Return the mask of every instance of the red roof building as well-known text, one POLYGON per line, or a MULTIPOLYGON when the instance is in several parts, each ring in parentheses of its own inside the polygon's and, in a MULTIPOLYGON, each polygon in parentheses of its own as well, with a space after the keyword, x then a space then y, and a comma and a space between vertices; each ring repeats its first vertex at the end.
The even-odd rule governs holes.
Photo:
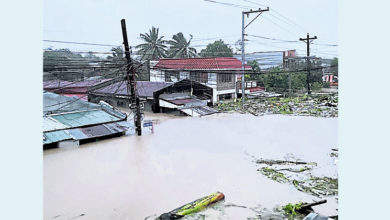
MULTIPOLYGON (((233 70, 237 71, 242 69, 242 62, 236 58, 232 57, 218 57, 214 58, 188 58, 160 59, 154 68, 160 69, 183 70, 233 70)), ((245 70, 252 70, 251 66, 245 65, 245 70)))
MULTIPOLYGON (((232 99, 236 98, 237 86, 236 88, 237 79, 242 73, 242 63, 239 59, 232 57, 214 57, 212 58, 178 58, 160 59, 152 63, 156 63, 153 66, 151 61, 150 77, 150 81, 161 82, 171 82, 175 83, 187 79, 200 83, 212 89, 212 104, 225 99, 232 99)), ((251 66, 245 64, 245 72, 252 71, 251 66)))

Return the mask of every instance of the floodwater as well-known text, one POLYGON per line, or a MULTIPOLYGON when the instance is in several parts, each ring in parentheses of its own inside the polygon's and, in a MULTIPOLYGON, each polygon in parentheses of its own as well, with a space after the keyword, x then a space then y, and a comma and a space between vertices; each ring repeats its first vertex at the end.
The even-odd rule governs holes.
MULTIPOLYGON (((318 167, 312 172, 319 176, 324 175, 337 178, 337 167, 333 159, 329 156, 331 149, 338 146, 337 118, 323 118, 292 116, 270 115, 257 117, 247 114, 217 114, 199 118, 170 116, 158 114, 159 122, 155 124, 153 135, 144 128, 144 135, 140 137, 131 135, 90 143, 74 148, 63 148, 44 151, 44 219, 144 219, 148 216, 161 214, 214 192, 219 191, 225 194, 225 204, 231 205, 224 207, 223 215, 216 209, 205 210, 206 219, 244 219, 257 216, 253 210, 269 209, 289 203, 310 202, 321 199, 299 191, 291 185, 278 183, 267 178, 257 171, 258 167, 253 158, 278 159, 293 157, 309 162, 317 162, 318 167), (244 206, 249 208, 241 208, 237 206, 244 206)), ((324 215, 337 215, 337 201, 333 198, 325 198, 329 202, 314 209, 324 215)))

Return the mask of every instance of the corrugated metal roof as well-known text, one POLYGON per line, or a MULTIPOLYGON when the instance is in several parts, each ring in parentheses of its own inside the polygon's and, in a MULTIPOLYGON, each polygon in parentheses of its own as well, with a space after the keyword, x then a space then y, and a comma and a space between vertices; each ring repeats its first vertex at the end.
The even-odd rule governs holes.
MULTIPOLYGON (((98 126, 93 126, 85 128, 79 128, 80 131, 84 133, 87 137, 87 138, 100 137, 108 135, 115 134, 103 125, 96 125, 98 126)), ((115 133, 117 133, 116 131, 115 133)))
POLYGON ((123 120, 123 118, 119 118, 112 115, 102 110, 94 110, 90 111, 78 112, 58 115, 52 115, 51 117, 63 124, 70 127, 78 127, 96 124, 111 122, 122 120, 123 120))
MULTIPOLYGON (((161 69, 170 69, 191 70, 241 70, 242 66, 242 62, 236 58, 232 57, 217 57, 215 58, 191 58, 169 59, 160 59, 154 68, 161 69)), ((251 69, 251 66, 245 65, 245 69, 251 69)))
POLYGON ((44 92, 43 95, 43 113, 46 114, 52 114, 65 112, 82 111, 87 110, 100 109, 101 107, 100 105, 93 103, 87 102, 78 98, 74 97, 69 97, 60 95, 50 92, 44 92))
POLYGON ((46 89, 65 88, 75 88, 86 87, 90 87, 103 82, 110 80, 111 79, 96 79, 94 80, 88 80, 77 82, 73 82, 61 80, 55 80, 47 81, 43 83, 43 88, 46 89))
POLYGON ((124 121, 119 122, 109 123, 105 124, 92 126, 84 128, 78 128, 62 130, 58 131, 44 132, 43 137, 43 144, 47 144, 54 143, 66 140, 81 140, 106 136, 124 132, 128 130, 132 126, 128 122, 124 121))
POLYGON ((102 109, 108 113, 117 117, 121 119, 125 119, 127 117, 126 113, 124 113, 115 108, 107 103, 103 101, 100 101, 99 104, 102 108, 102 109))
POLYGON ((125 121, 120 121, 122 122, 110 123, 102 125, 104 126, 108 129, 113 133, 123 132, 128 130, 131 127, 130 123, 129 123, 125 121))
MULTIPOLYGON (((141 97, 153 97, 153 92, 157 91, 168 86, 172 85, 174 83, 168 82, 159 82, 141 81, 137 81, 136 87, 137 89, 138 95, 141 97)), ((113 94, 126 96, 129 94, 127 90, 127 83, 124 81, 120 81, 98 89, 93 91, 94 93, 113 94)))
POLYGON ((193 107, 192 109, 199 114, 203 116, 203 115, 207 115, 211 114, 218 113, 218 111, 208 106, 195 106, 197 107, 193 107))
POLYGON ((72 98, 61 96, 50 92, 44 94, 44 103, 55 103, 44 107, 44 113, 46 113, 43 117, 43 131, 45 132, 68 129, 89 126, 106 123, 116 122, 124 120, 128 117, 126 114, 114 108, 108 104, 103 102, 96 104, 72 98), (65 107, 65 110, 61 109, 65 107))
POLYGON ((62 141, 66 140, 70 140, 74 138, 65 130, 59 130, 61 131, 57 131, 45 132, 43 135, 43 144, 48 144, 62 141))
POLYGON ((50 117, 43 117, 43 131, 46 132, 46 131, 59 130, 69 128, 69 126, 67 126, 54 119, 50 117))

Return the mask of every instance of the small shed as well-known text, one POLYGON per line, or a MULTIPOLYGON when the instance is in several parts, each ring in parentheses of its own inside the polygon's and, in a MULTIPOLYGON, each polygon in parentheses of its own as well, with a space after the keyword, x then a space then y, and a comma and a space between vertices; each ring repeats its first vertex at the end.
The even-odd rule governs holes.
MULTIPOLYGON (((100 101, 104 101, 108 103, 113 106, 122 107, 128 107, 131 91, 128 91, 127 86, 127 81, 124 79, 117 79, 95 85, 88 90, 88 100, 91 102, 97 103, 100 101)), ((152 110, 153 96, 154 92, 173 84, 169 82, 160 82, 140 81, 136 81, 136 89, 139 97, 144 106, 144 110, 150 111, 152 110)))
POLYGON ((216 113, 217 111, 208 106, 212 106, 213 89, 207 86, 192 80, 186 79, 182 80, 164 88, 157 91, 153 93, 153 111, 156 113, 163 111, 166 109, 177 110, 191 116, 198 116, 216 113))

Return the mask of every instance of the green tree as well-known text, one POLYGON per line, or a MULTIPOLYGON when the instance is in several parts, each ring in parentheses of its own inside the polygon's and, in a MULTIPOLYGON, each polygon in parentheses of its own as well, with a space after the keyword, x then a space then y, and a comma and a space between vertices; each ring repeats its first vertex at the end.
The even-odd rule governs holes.
POLYGON ((216 41, 213 43, 209 43, 206 48, 201 50, 200 55, 202 57, 233 57, 233 51, 231 47, 223 42, 221 38, 220 40, 216 41))
POLYGON ((43 56, 43 68, 44 72, 53 71, 65 71, 73 69, 79 69, 88 66, 88 62, 86 58, 85 58, 81 55, 77 53, 74 53, 67 48, 63 49, 57 49, 53 50, 49 49, 44 51, 43 56))
POLYGON ((111 49, 112 55, 107 56, 107 61, 109 62, 106 62, 108 66, 109 65, 122 66, 126 64, 125 55, 123 50, 119 45, 118 47, 114 47, 111 49))
POLYGON ((259 65, 257 61, 255 60, 251 61, 248 61, 248 65, 250 65, 252 67, 253 71, 259 73, 260 71, 261 70, 259 65))
POLYGON ((331 71, 335 74, 333 75, 338 76, 338 58, 333 58, 331 62, 331 71))
POLYGON ((111 48, 112 55, 107 56, 103 63, 104 68, 100 70, 100 74, 102 74, 104 78, 112 78, 120 75, 124 75, 126 74, 126 70, 125 65, 126 63, 124 51, 119 45, 118 47, 115 47, 111 48))
POLYGON ((173 35, 172 40, 167 41, 167 42, 170 46, 168 52, 168 57, 173 58, 184 58, 197 57, 197 53, 195 48, 189 46, 193 37, 194 36, 190 35, 190 39, 187 41, 182 32, 177 33, 179 34, 173 35))
POLYGON ((159 36, 159 28, 151 27, 153 28, 149 30, 149 33, 141 34, 140 33, 140 37, 146 42, 138 45, 134 48, 138 49, 138 52, 141 56, 141 60, 156 60, 162 58, 166 56, 167 48, 166 44, 165 46, 166 41, 162 39, 165 37, 163 36, 159 36))
POLYGON ((124 53, 123 49, 119 46, 117 47, 113 47, 110 51, 112 52, 112 56, 107 56, 107 59, 122 60, 120 61, 124 62, 124 53))
POLYGON ((83 56, 88 60, 99 60, 100 58, 98 56, 94 55, 95 54, 91 51, 90 51, 83 56))
POLYGON ((305 72, 291 72, 289 73, 284 71, 278 67, 276 67, 271 69, 269 73, 265 74, 261 74, 256 76, 256 82, 257 80, 259 86, 265 86, 268 91, 287 92, 289 88, 289 75, 290 73, 291 81, 291 89, 296 90, 298 90, 305 89, 307 84, 306 83, 307 73, 305 72))

